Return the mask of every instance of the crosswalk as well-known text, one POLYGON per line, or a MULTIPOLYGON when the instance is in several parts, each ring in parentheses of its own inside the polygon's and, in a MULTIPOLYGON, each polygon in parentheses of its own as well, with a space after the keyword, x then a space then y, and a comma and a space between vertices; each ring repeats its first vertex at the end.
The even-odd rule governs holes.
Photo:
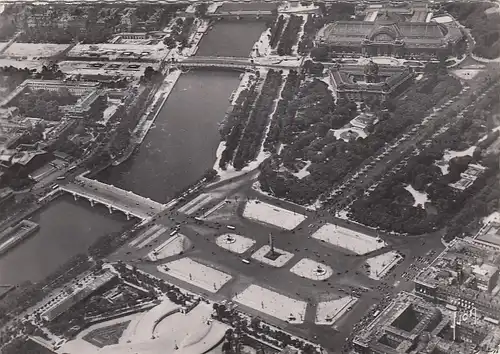
POLYGON ((139 248, 139 249, 144 247, 166 232, 168 230, 164 227, 162 227, 156 232, 145 240, 136 246, 139 248))
POLYGON ((129 243, 129 247, 135 247, 139 248, 139 249, 144 247, 162 234, 166 232, 167 228, 157 224, 155 224, 155 225, 148 229, 135 239, 133 240, 129 243))
POLYGON ((178 211, 185 214, 190 215, 197 211, 198 210, 203 206, 207 204, 213 199, 212 195, 208 194, 201 194, 189 202, 185 205, 178 209, 178 211))

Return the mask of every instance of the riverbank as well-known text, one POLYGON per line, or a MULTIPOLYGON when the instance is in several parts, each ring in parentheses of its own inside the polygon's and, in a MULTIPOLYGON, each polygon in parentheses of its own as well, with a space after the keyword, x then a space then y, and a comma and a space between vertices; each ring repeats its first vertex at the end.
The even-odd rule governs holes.
MULTIPOLYGON (((113 165, 116 166, 127 160, 133 153, 136 147, 143 142, 150 129, 154 126, 154 122, 177 82, 183 71, 174 69, 168 73, 159 89, 155 94, 152 102, 136 126, 132 134, 133 138, 130 147, 124 155, 113 165), (154 112, 153 116, 150 115, 154 112)), ((190 46, 181 50, 172 50, 165 60, 173 60, 178 61, 183 59, 187 56, 195 55, 199 45, 205 33, 209 28, 210 21, 206 20, 200 20, 196 19, 196 30, 193 31, 189 39, 190 46)))
POLYGON ((165 78, 163 83, 158 90, 155 95, 152 103, 138 123, 132 134, 134 138, 132 142, 137 145, 142 143, 147 134, 153 125, 155 120, 169 96, 182 73, 180 70, 173 70, 165 78), (155 111, 153 116, 150 115, 155 111))

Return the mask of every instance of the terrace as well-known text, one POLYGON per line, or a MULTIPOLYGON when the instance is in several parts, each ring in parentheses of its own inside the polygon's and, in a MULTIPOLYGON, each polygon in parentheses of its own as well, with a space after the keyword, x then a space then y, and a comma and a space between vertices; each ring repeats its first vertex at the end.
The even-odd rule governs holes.
POLYGON ((454 183, 450 184, 450 188, 451 187, 458 190, 463 191, 470 187, 476 180, 479 176, 483 174, 486 168, 480 165, 476 164, 469 164, 468 169, 461 174, 461 179, 454 183))
POLYGON ((401 92, 411 82, 415 75, 411 69, 407 67, 375 64, 373 61, 365 65, 353 64, 348 64, 338 65, 332 68, 329 73, 330 82, 334 89, 337 97, 358 100, 369 97, 374 97, 380 100, 384 100, 401 92))
POLYGON ((61 71, 69 75, 80 75, 84 77, 102 76, 103 77, 133 77, 137 79, 141 77, 144 73, 144 70, 149 66, 158 71, 159 65, 155 63, 146 63, 137 61, 125 62, 118 61, 104 62, 91 62, 85 61, 71 60, 69 61, 63 61, 58 64, 61 71))
POLYGON ((89 45, 83 44, 75 45, 67 54, 67 58, 78 59, 82 59, 98 61, 123 61, 150 62, 152 63, 160 61, 166 57, 169 51, 164 47, 144 45, 116 44, 90 44, 89 45))

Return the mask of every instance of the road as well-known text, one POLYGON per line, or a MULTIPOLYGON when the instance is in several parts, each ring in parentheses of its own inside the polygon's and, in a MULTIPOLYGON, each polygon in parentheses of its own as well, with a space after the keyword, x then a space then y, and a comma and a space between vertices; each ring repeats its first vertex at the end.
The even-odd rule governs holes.
MULTIPOLYGON (((156 263, 145 260, 146 254, 170 237, 168 232, 140 248, 127 245, 112 255, 111 260, 121 260, 132 263, 141 269, 180 286, 204 295, 215 301, 228 300, 251 283, 274 289, 290 297, 306 301, 308 305, 305 323, 301 325, 291 325, 255 310, 239 305, 243 309, 295 334, 317 342, 333 352, 339 352, 356 327, 365 325, 371 312, 375 311, 376 306, 383 306, 399 291, 412 289, 412 278, 433 259, 426 255, 433 250, 435 258, 443 248, 440 232, 412 237, 383 233, 336 217, 325 211, 311 211, 292 203, 278 200, 261 194, 251 188, 256 176, 251 174, 227 186, 227 190, 195 213, 188 216, 169 209, 157 216, 154 221, 168 230, 180 225, 180 232, 192 241, 194 247, 182 254, 232 275, 233 279, 214 295, 158 271, 156 265, 181 257, 177 256, 156 263), (332 223, 374 236, 380 236, 391 246, 387 249, 396 250, 405 256, 404 261, 398 265, 382 281, 370 279, 362 269, 368 256, 355 256, 335 246, 310 238, 311 234, 326 223, 332 223), (215 245, 215 237, 228 232, 224 225, 236 226, 236 233, 253 238, 256 242, 254 250, 268 243, 268 234, 273 232, 276 247, 295 254, 292 260, 282 268, 274 268, 252 260, 250 264, 244 264, 241 259, 250 257, 250 252, 238 256, 215 245), (248 198, 256 198, 308 216, 295 230, 285 231, 246 220, 241 216, 244 202, 248 198), (314 318, 317 304, 327 298, 344 296, 355 293, 359 300, 352 310, 335 324, 334 328, 314 325, 314 318), (329 266, 335 271, 327 281, 314 281, 298 277, 288 270, 302 258, 310 258, 329 266), (229 196, 239 195, 238 205, 234 214, 216 222, 212 221, 196 222, 194 218, 229 196)), ((410 127, 406 137, 393 144, 388 152, 383 152, 360 168, 363 173, 355 173, 354 182, 338 196, 337 207, 345 206, 358 192, 378 181, 391 169, 433 135, 438 128, 449 122, 445 117, 468 106, 473 98, 471 91, 478 92, 481 86, 471 83, 471 88, 466 87, 457 98, 444 103, 433 114, 434 124, 426 124, 410 127)), ((220 183, 211 189, 206 189, 205 193, 213 192, 214 188, 224 191, 226 184, 220 183)))
MULTIPOLYGON (((148 226, 155 223, 167 229, 165 233, 139 248, 140 242, 132 246, 127 244, 112 255, 108 260, 115 261, 120 260, 133 264, 143 270, 177 285, 205 296, 215 301, 230 299, 237 293, 252 284, 274 289, 287 296, 309 302, 304 325, 292 325, 252 309, 239 305, 246 312, 260 317, 295 334, 322 344, 332 352, 344 345, 353 327, 365 314, 368 308, 383 301, 388 301, 388 297, 403 289, 411 288, 411 282, 399 282, 396 287, 391 286, 406 269, 414 257, 425 255, 429 250, 443 248, 439 238, 423 241, 424 237, 403 239, 393 235, 381 235, 394 249, 405 255, 405 261, 399 265, 382 281, 370 279, 363 271, 367 256, 355 256, 335 246, 310 238, 311 234, 327 222, 349 227, 374 235, 376 231, 349 222, 324 213, 306 210, 300 206, 261 195, 251 188, 256 175, 248 175, 230 184, 224 193, 213 199, 195 214, 189 216, 173 210, 163 211, 148 226), (157 265, 186 256, 232 275, 233 279, 215 294, 209 292, 158 271, 157 265), (265 202, 276 204, 294 211, 303 213, 308 217, 295 230, 287 231, 249 221, 241 216, 246 198, 257 198, 265 202), (336 325, 338 329, 332 334, 331 326, 327 328, 313 324, 317 303, 331 297, 347 296, 352 291, 360 297, 359 301, 348 314, 336 325), (146 259, 146 255, 154 248, 169 238, 170 231, 180 225, 180 233, 186 236, 192 241, 194 248, 188 250, 181 256, 175 256, 162 261, 152 262, 146 259), (243 263, 241 258, 249 258, 252 252, 267 244, 269 232, 274 234, 275 247, 295 254, 292 260, 282 268, 276 268, 251 260, 250 264, 243 263), (309 258, 329 266, 334 270, 334 274, 326 281, 314 281, 299 277, 289 271, 301 258, 309 258), (233 232, 253 238, 256 242, 253 248, 240 256, 218 247, 214 241, 220 234, 233 232), (235 195, 239 196, 238 201, 231 199, 233 203, 237 203, 236 212, 224 220, 205 221, 201 223, 193 218, 226 198, 235 195), (224 225, 234 225, 237 231, 229 231, 224 225)), ((220 183, 204 192, 225 190, 225 185, 220 183)))

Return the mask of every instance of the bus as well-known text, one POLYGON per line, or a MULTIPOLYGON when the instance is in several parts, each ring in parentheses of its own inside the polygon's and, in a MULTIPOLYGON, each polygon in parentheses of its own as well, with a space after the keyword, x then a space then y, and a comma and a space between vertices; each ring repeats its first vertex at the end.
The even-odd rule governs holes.
POLYGON ((65 178, 65 176, 60 176, 55 179, 59 180, 64 180, 65 178))
POLYGON ((73 166, 68 169, 69 172, 74 171, 77 167, 78 166, 73 166))
POLYGON ((53 184, 51 187, 52 190, 54 190, 58 188, 60 186, 56 184, 53 184))
POLYGON ((378 316, 380 314, 380 310, 378 310, 374 312, 373 316, 374 318, 378 316))
POLYGON ((235 230, 235 227, 231 225, 227 225, 227 228, 230 230, 235 230))
POLYGON ((170 236, 173 236, 177 234, 178 232, 178 230, 176 229, 174 230, 170 233, 170 236))

